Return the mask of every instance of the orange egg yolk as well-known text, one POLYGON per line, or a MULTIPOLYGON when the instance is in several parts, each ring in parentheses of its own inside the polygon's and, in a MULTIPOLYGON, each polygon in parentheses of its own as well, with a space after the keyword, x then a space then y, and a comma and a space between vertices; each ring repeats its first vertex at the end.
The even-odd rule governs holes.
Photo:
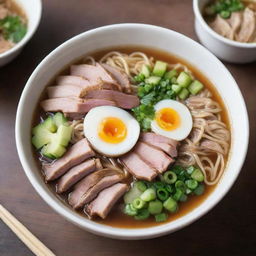
POLYGON ((100 124, 99 127, 98 134, 101 139, 105 142, 110 143, 119 143, 123 141, 126 137, 127 133, 127 129, 125 124, 121 119, 114 117, 108 117, 104 119, 103 119, 100 124))
POLYGON ((171 108, 163 108, 156 113, 156 121, 157 123, 163 130, 170 131, 177 129, 180 125, 181 122, 180 117, 177 111, 171 108))

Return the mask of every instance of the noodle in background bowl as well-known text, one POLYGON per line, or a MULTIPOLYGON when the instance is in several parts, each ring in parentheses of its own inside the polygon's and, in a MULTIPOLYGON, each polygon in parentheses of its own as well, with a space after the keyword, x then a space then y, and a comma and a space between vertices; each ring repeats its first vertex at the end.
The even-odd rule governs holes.
POLYGON ((235 181, 242 167, 247 151, 249 135, 249 128, 247 110, 241 93, 234 79, 222 63, 213 55, 201 45, 179 33, 160 27, 142 24, 117 24, 94 29, 81 34, 69 40, 50 53, 39 65, 32 74, 25 87, 20 100, 17 113, 16 124, 16 141, 18 153, 25 172, 31 183, 39 194, 52 208, 69 221, 82 228, 99 235, 120 239, 146 239, 161 236, 175 231, 193 222, 205 214, 219 202, 224 197, 235 181), (159 49, 186 60, 200 71, 212 81, 223 100, 226 106, 231 126, 231 144, 230 155, 225 172, 216 188, 203 203, 186 215, 176 220, 155 227, 135 229, 116 228, 104 225, 91 221, 75 212, 61 202, 50 190, 44 182, 37 164, 33 156, 31 144, 31 125, 33 117, 33 113, 37 105, 40 96, 45 87, 54 76, 66 66, 72 62, 92 52, 106 48, 113 48, 121 46, 136 46, 159 49))

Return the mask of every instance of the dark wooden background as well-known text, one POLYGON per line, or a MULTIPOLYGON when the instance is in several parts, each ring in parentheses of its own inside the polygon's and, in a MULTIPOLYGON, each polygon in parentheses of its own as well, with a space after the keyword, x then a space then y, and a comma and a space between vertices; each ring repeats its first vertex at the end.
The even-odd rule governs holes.
MULTIPOLYGON (((36 236, 59 256, 79 256, 90 255, 101 256, 134 255, 226 255, 256 255, 256 223, 255 219, 256 187, 255 149, 256 145, 256 122, 255 118, 256 108, 256 63, 245 65, 226 65, 237 81, 245 98, 249 113, 251 134, 248 155, 240 176, 227 196, 208 214, 193 224, 177 232, 161 238, 143 241, 119 241, 93 235, 74 226, 55 213, 38 195, 27 180, 21 166, 16 152, 14 131, 16 108, 24 85, 37 64, 52 50, 67 39, 86 30, 113 23, 136 22, 154 24, 175 30, 197 40, 193 26, 194 19, 191 0, 65 0, 44 0, 43 5, 43 14, 41 23, 37 32, 18 58, 7 66, 0 69, 0 202, 31 230, 36 236)), ((33 255, 30 251, 21 243, 9 229, 0 220, 0 256, 33 255)))

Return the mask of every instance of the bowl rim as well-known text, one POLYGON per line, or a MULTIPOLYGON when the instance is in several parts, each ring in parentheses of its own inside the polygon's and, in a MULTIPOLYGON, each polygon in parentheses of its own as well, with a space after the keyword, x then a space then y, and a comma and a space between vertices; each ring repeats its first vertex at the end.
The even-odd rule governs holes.
MULTIPOLYGON (((39 9, 39 13, 37 17, 37 19, 33 27, 30 27, 27 32, 23 39, 8 50, 2 53, 0 53, 0 59, 2 59, 11 55, 15 52, 21 49, 32 37, 36 31, 39 25, 41 19, 42 13, 42 0, 33 0, 34 2, 34 3, 38 4, 39 9)), ((18 4, 19 4, 22 9, 23 7, 22 1, 21 0, 18 4)), ((28 19, 29 21, 29 16, 28 19)), ((27 13, 26 14, 27 16, 27 13)))
POLYGON ((96 234, 118 239, 146 239, 165 235, 180 229, 192 223, 204 215, 214 207, 227 194, 240 172, 246 156, 248 146, 249 134, 249 129, 248 116, 244 100, 240 90, 234 79, 230 73, 226 68, 214 55, 201 45, 193 40, 175 31, 161 27, 146 24, 130 23, 124 23, 122 24, 117 24, 100 27, 84 32, 68 40, 59 46, 44 58, 36 68, 27 82, 21 96, 17 111, 15 129, 16 144, 19 157, 24 170, 28 178, 35 189, 48 205, 65 218, 74 224, 96 234), (94 222, 90 221, 76 213, 60 202, 51 192, 46 190, 44 186, 38 181, 33 171, 30 167, 29 161, 27 160, 23 151, 22 140, 22 135, 19 128, 22 122, 22 116, 24 105, 26 104, 25 99, 33 83, 34 78, 48 62, 70 45, 84 37, 102 32, 110 32, 115 29, 123 29, 121 28, 138 29, 151 29, 152 31, 158 31, 181 38, 187 41, 192 45, 198 47, 212 58, 219 65, 224 69, 227 75, 233 82, 235 86, 233 87, 239 97, 245 122, 244 143, 238 164, 236 173, 233 173, 222 192, 216 196, 215 200, 209 201, 208 206, 196 212, 193 211, 174 221, 157 226, 146 228, 132 229, 112 227, 94 222))
POLYGON ((215 38, 223 42, 224 43, 235 47, 253 49, 251 48, 256 48, 256 42, 248 43, 238 42, 224 37, 219 34, 212 29, 210 27, 202 16, 202 14, 199 8, 199 1, 202 1, 200 0, 193 0, 193 8, 196 19, 199 21, 203 28, 215 38))

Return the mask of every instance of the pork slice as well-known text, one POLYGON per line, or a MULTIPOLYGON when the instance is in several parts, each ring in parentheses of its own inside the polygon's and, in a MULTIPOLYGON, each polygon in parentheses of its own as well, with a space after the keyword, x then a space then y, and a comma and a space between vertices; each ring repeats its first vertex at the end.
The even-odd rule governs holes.
POLYGON ((142 159, 139 155, 133 152, 129 152, 129 153, 121 157, 120 159, 130 173, 138 179, 150 181, 152 181, 157 175, 158 174, 156 169, 151 166, 144 161, 142 159))
POLYGON ((177 152, 177 141, 171 140, 171 142, 172 144, 166 142, 166 141, 170 140, 167 138, 167 140, 165 139, 166 137, 152 133, 142 133, 140 137, 140 141, 144 142, 159 149, 163 151, 172 157, 177 157, 178 153, 177 152), (165 142, 163 142, 164 140, 165 142))
POLYGON ((240 42, 250 42, 250 40, 256 32, 255 33, 256 27, 256 18, 254 12, 250 8, 246 8, 243 13, 243 19, 240 30, 239 31, 237 34, 235 39, 240 42))
POLYGON ((86 113, 92 109, 93 108, 99 106, 116 106, 115 102, 103 99, 93 99, 83 100, 79 98, 52 98, 54 99, 49 99, 41 101, 40 104, 44 111, 49 112, 56 112, 60 111, 66 113, 86 113))
POLYGON ((178 141, 172 139, 155 133, 151 132, 143 132, 142 134, 141 132, 140 139, 142 140, 149 143, 163 143, 168 144, 176 148, 178 144, 178 141))
POLYGON ((84 194, 81 197, 74 207, 76 209, 78 209, 82 207, 86 204, 90 202, 95 198, 96 198, 99 193, 100 192, 104 189, 111 186, 112 185, 121 181, 122 181, 123 177, 121 175, 117 174, 113 175, 104 177, 97 183, 92 187, 84 194))
MULTIPOLYGON (((119 84, 123 87, 124 91, 128 92, 129 94, 131 91, 131 87, 129 79, 126 73, 123 72, 114 67, 111 66, 107 64, 101 64, 105 70, 106 69, 109 73, 113 74, 112 75, 119 84)), ((97 65, 99 65, 98 63, 97 65)))
POLYGON ((86 79, 82 77, 78 76, 73 76, 69 75, 71 76, 59 76, 56 80, 58 85, 62 85, 60 86, 67 85, 75 85, 81 87, 85 90, 87 91, 105 89, 116 90, 120 90, 120 86, 117 84, 105 82, 101 80, 100 81, 100 82, 95 83, 95 82, 93 83, 86 79))
POLYGON ((99 159, 90 159, 92 160, 88 160, 80 164, 75 166, 69 170, 66 174, 61 177, 58 182, 56 187, 57 193, 62 193, 68 190, 69 189, 76 183, 80 180, 94 171, 102 168, 102 166, 99 159))
POLYGON ((255 33, 256 22, 256 18, 255 14, 253 10, 249 8, 246 8, 243 12, 243 21, 240 29, 236 36, 236 40, 242 42, 251 42, 251 39, 254 37, 255 33))
POLYGON ((69 169, 87 159, 95 155, 94 151, 91 148, 87 140, 87 139, 84 138, 76 143, 70 147, 66 153, 60 158, 54 162, 50 164, 44 164, 43 167, 44 172, 46 181, 49 181, 54 180, 58 178, 67 172, 69 169))
POLYGON ((143 140, 140 140, 140 141, 145 143, 151 146, 163 151, 167 154, 173 158, 177 157, 178 153, 176 148, 171 145, 170 145, 166 143, 153 142, 152 144, 152 142, 148 142, 143 140))
POLYGON ((174 162, 174 160, 163 152, 163 151, 149 145, 143 142, 141 142, 139 141, 136 145, 134 149, 134 152, 138 154, 141 158, 143 160, 155 169, 160 173, 162 173, 167 170, 168 166, 172 163, 174 162))
POLYGON ((71 75, 80 76, 87 79, 92 83, 99 83, 102 81, 109 82, 107 83, 117 84, 117 81, 100 65, 95 65, 97 66, 86 64, 82 64, 80 65, 72 65, 71 68, 71 75))
POLYGON ((86 90, 81 87, 74 85, 64 85, 60 86, 53 86, 47 87, 47 91, 49 99, 50 98, 67 98, 71 97, 72 98, 76 97, 79 98, 83 97, 86 93, 86 90))
POLYGON ((123 93, 118 91, 108 90, 100 90, 96 91, 91 91, 86 94, 85 97, 87 99, 95 98, 100 99, 104 99, 109 100, 115 102, 118 107, 126 109, 131 109, 138 106, 140 103, 139 99, 137 96, 123 93))
POLYGON ((74 190, 69 194, 68 201, 70 205, 74 208, 77 208, 79 204, 80 200, 84 194, 85 194, 102 179, 106 176, 112 176, 116 174, 117 173, 109 169, 103 169, 94 172, 84 178, 80 181, 74 186, 74 190))
POLYGON ((226 20, 229 24, 231 28, 232 32, 232 38, 234 41, 235 37, 235 36, 237 32, 241 26, 242 22, 242 12, 232 12, 232 13, 229 19, 226 20))
POLYGON ((229 23, 219 15, 217 15, 213 22, 210 22, 209 25, 214 31, 223 36, 229 39, 233 40, 234 36, 232 29, 229 23))
POLYGON ((201 142, 200 146, 202 149, 206 149, 207 151, 223 154, 225 153, 222 147, 216 142, 205 139, 201 142))
POLYGON ((97 215, 104 219, 108 214, 114 205, 124 194, 128 189, 128 187, 126 184, 118 183, 106 189, 105 189, 99 193, 98 197, 87 206, 85 210, 86 210, 90 217, 97 215))

